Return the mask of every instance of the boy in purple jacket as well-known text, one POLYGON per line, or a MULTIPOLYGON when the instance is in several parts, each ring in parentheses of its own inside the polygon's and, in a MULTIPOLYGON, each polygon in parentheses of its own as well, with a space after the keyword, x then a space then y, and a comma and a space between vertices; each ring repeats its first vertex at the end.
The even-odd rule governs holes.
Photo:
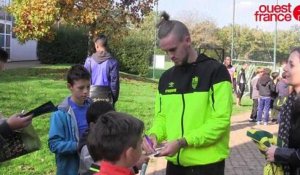
POLYGON ((119 94, 119 64, 117 60, 108 52, 108 43, 106 35, 101 35, 94 40, 96 52, 92 55, 86 59, 84 66, 90 72, 91 76, 91 85, 90 96, 93 101, 106 101, 112 103, 110 104, 114 104, 117 102, 119 94))

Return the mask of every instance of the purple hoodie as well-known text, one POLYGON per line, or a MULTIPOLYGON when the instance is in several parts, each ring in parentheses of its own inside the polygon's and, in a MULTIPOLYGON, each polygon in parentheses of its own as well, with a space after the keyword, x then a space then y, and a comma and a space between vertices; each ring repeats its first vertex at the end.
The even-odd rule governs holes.
POLYGON ((86 59, 84 66, 91 74, 91 85, 108 86, 111 90, 113 95, 113 99, 114 103, 118 100, 119 92, 119 65, 117 60, 111 56, 111 54, 107 52, 96 52, 91 56, 86 59))

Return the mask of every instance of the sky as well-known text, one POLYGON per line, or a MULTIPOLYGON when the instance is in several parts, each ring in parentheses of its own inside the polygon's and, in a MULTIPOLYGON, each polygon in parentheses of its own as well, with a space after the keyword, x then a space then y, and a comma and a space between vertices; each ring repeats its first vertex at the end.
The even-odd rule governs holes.
MULTIPOLYGON (((212 20, 220 27, 232 24, 233 18, 233 0, 159 0, 158 5, 158 11, 162 11, 164 10, 169 13, 172 19, 185 19, 192 15, 192 16, 196 16, 200 19, 207 19, 212 20)), ((259 22, 255 21, 255 13, 259 8, 260 5, 276 5, 276 0, 235 0, 235 24, 246 25, 252 28, 257 28, 266 31, 274 31, 275 27, 275 22, 267 22, 263 21, 259 22)), ((300 25, 300 21, 295 20, 292 16, 293 20, 286 22, 278 22, 277 25, 278 30, 287 30, 292 26, 298 24, 300 25)), ((300 0, 278 0, 278 5, 287 5, 289 2, 291 5, 292 13, 296 6, 300 5, 300 0)))

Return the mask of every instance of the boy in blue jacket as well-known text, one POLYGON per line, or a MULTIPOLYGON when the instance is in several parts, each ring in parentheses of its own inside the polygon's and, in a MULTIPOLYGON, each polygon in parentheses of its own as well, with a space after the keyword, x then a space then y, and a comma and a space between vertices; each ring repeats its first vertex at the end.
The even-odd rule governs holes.
POLYGON ((65 98, 65 99, 58 107, 58 111, 54 112, 51 117, 50 123, 50 127, 48 143, 51 152, 55 153, 55 157, 57 169, 56 175, 74 175, 78 174, 79 162, 79 157, 77 153, 79 138, 84 132, 88 127, 86 119, 86 112, 91 102, 88 96, 90 88, 90 74, 83 66, 79 65, 73 65, 69 70, 67 74, 67 86, 71 93, 71 96, 65 98))

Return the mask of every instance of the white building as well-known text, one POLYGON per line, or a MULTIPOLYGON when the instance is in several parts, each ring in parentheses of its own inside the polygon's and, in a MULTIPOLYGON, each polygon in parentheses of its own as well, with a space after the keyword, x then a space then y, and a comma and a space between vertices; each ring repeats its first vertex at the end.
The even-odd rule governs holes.
MULTIPOLYGON (((9 53, 10 57, 10 61, 16 61, 33 60, 37 60, 37 41, 29 41, 24 44, 20 44, 16 38, 15 34, 12 30, 13 26, 13 21, 11 16, 6 13, 1 9, 4 9, 0 7, 0 47, 4 49, 9 53)), ((0 2, 0 6, 4 6, 2 5, 10 3, 10 0, 2 0, 2 2, 0 2)))

